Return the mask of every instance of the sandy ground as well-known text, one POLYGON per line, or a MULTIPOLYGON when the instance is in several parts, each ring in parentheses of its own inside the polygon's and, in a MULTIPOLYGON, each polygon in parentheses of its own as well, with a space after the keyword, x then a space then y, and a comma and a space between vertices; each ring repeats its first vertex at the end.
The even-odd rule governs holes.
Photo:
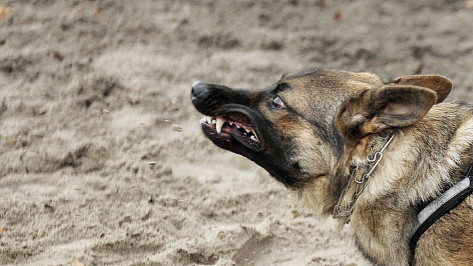
POLYGON ((278 80, 282 74, 311 66, 322 65, 356 71, 369 71, 387 78, 416 73, 439 73, 454 80, 455 87, 449 99, 473 99, 473 33, 473 12, 464 1, 360 1, 301 0, 275 1, 173 1, 67 1, 39 0, 8 1, 0 0, 0 265, 7 265, 288 265, 369 265, 350 240, 350 228, 337 229, 333 220, 316 217, 289 198, 286 190, 261 169, 242 157, 219 149, 202 136, 197 122, 201 117, 192 107, 189 99, 190 85, 195 80, 226 84, 234 87, 261 88, 278 80))

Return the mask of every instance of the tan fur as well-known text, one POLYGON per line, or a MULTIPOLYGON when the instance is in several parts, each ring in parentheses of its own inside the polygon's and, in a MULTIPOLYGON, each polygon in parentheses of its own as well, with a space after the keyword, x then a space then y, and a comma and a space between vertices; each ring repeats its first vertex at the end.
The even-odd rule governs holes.
MULTIPOLYGON (((472 162, 473 130, 472 112, 470 108, 460 109, 458 104, 444 103, 433 107, 422 120, 406 128, 398 129, 393 142, 385 152, 385 156, 379 168, 370 179, 365 190, 358 200, 351 218, 351 223, 361 249, 375 262, 381 265, 408 265, 410 253, 408 245, 410 231, 415 224, 416 211, 413 206, 419 201, 426 201, 438 195, 445 183, 454 184, 461 178, 462 166, 472 162), (453 134, 450 139, 446 138, 448 133, 453 134), (451 177, 450 172, 458 173, 451 177), (440 153, 433 157, 432 153, 440 153), (427 143, 431 146, 422 146, 427 143), (447 132, 441 131, 448 128, 447 132)), ((420 240, 416 254, 417 265, 470 265, 473 260, 473 231, 470 226, 473 219, 472 196, 434 225, 420 240), (441 241, 447 235, 455 235, 454 242, 441 241)), ((352 165, 362 165, 367 164, 366 138, 362 138, 350 151, 346 150, 344 155, 348 156, 352 165)), ((326 199, 326 180, 322 180, 323 187, 316 182, 307 187, 303 194, 305 198, 309 198, 312 205, 321 203, 316 194, 326 199)), ((360 127, 364 134, 369 135, 377 131, 374 124, 368 123, 360 127)), ((361 109, 353 112, 360 113, 361 109)))

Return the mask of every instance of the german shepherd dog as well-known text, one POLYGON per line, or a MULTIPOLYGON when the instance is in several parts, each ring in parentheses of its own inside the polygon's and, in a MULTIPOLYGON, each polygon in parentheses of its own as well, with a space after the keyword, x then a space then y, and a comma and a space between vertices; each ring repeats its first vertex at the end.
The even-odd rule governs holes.
POLYGON ((317 213, 339 219, 342 223, 350 221, 357 245, 366 257, 377 265, 473 265, 473 196, 469 196, 430 227, 418 241, 413 256, 409 246, 410 235, 417 221, 417 213, 427 204, 448 188, 462 180, 473 161, 473 106, 464 102, 443 102, 452 88, 451 80, 437 75, 414 75, 385 80, 373 74, 349 72, 322 68, 314 68, 299 73, 283 75, 278 82, 262 90, 241 90, 219 85, 197 82, 192 85, 191 99, 196 109, 205 116, 200 122, 205 135, 218 146, 241 155, 255 162, 311 206, 317 213))

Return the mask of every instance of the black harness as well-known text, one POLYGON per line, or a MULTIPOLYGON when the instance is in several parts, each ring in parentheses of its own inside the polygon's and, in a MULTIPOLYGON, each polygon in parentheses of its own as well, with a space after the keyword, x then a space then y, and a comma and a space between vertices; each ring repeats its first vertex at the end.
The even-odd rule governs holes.
POLYGON ((451 210, 464 200, 469 195, 473 192, 473 165, 471 165, 465 178, 450 188, 420 211, 417 217, 418 222, 411 234, 410 242, 409 244, 411 252, 411 265, 413 264, 415 251, 418 241, 424 232, 428 230, 433 224, 445 214, 451 210))

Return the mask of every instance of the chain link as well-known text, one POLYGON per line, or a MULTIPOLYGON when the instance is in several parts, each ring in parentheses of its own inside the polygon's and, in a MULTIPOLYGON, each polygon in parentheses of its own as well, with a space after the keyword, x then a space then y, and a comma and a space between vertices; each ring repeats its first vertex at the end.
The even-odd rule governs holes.
MULTIPOLYGON (((351 214, 353 211, 356 201, 363 191, 364 191, 366 182, 377 167, 380 163, 383 157, 384 152, 394 138, 394 134, 392 134, 381 150, 375 153, 372 158, 367 157, 367 161, 370 163, 374 163, 370 170, 365 174, 361 175, 361 179, 357 176, 350 180, 348 185, 343 191, 341 195, 338 204, 334 205, 333 216, 336 218, 345 218, 345 223, 349 223, 351 214), (351 184, 353 179, 355 186, 355 191, 351 200, 347 204, 343 204, 343 199, 348 188, 351 184)), ((353 170, 355 171, 359 169, 359 166, 356 166, 353 170)), ((382 139, 386 139, 386 137, 382 139)))

